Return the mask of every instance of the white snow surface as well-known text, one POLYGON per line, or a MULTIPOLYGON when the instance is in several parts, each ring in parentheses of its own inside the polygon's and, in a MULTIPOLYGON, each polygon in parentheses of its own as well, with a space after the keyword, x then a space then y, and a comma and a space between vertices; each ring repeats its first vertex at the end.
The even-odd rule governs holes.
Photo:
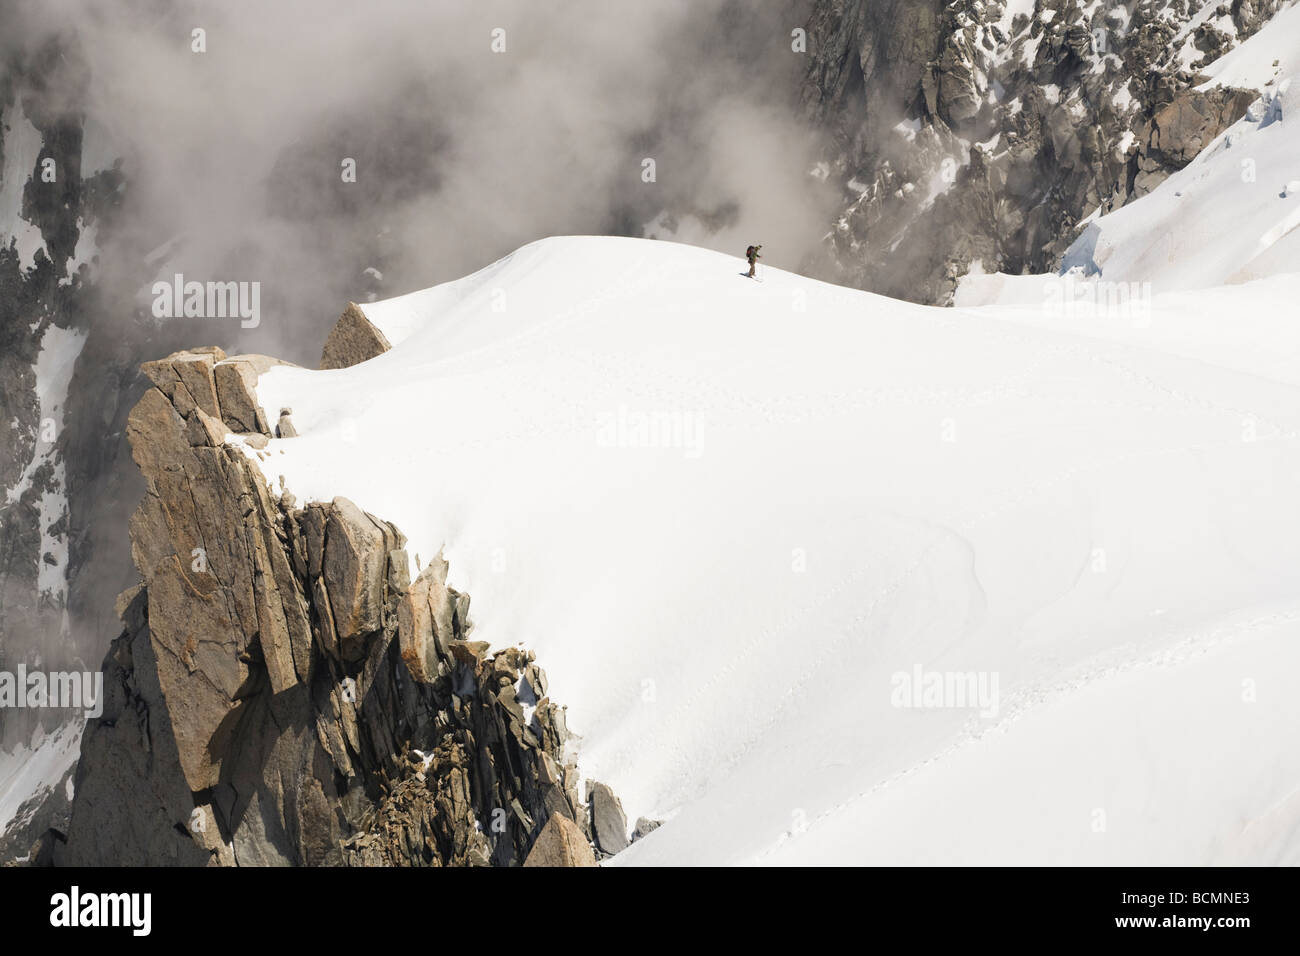
POLYGON ((292 406, 299 438, 271 441, 262 469, 305 501, 345 496, 401 528, 423 562, 443 547, 453 586, 471 593, 477 639, 533 648, 576 732, 583 774, 613 785, 628 813, 669 820, 615 863, 1134 862, 1151 863, 1300 862, 1300 701, 1295 678, 1300 660, 1300 374, 1295 275, 1198 294, 1156 296, 1146 323, 1066 322, 1031 306, 936 310, 840 288, 765 266, 762 284, 742 277, 743 261, 691 246, 631 239, 570 237, 536 241, 475 275, 400 299, 381 323, 395 350, 345 371, 275 367, 258 382, 264 407, 292 406), (996 678, 994 706, 897 706, 895 675, 917 671, 996 678))

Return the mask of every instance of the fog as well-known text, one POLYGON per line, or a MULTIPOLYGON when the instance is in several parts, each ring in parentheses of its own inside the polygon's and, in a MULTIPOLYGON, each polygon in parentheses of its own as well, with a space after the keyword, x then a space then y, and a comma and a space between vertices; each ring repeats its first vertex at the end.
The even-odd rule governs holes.
POLYGON ((472 272, 528 241, 553 234, 642 234, 643 225, 665 210, 682 226, 676 237, 740 255, 748 242, 763 242, 768 264, 796 268, 825 234, 829 204, 807 172, 817 144, 793 107, 807 57, 791 50, 791 31, 803 24, 808 3, 657 0, 653 3, 535 2, 416 3, 393 0, 164 3, 118 0, 24 5, 21 21, 28 45, 50 31, 73 37, 87 68, 85 173, 119 155, 129 179, 123 216, 99 247, 99 277, 140 291, 181 271, 187 279, 261 282, 263 321, 255 331, 231 321, 212 329, 207 344, 263 351, 313 365, 329 327, 347 301, 399 294, 472 272), (344 162, 355 161, 355 182, 344 182, 344 162), (369 266, 384 275, 378 286, 362 274, 369 266), (645 159, 654 160, 654 182, 644 182, 645 159))

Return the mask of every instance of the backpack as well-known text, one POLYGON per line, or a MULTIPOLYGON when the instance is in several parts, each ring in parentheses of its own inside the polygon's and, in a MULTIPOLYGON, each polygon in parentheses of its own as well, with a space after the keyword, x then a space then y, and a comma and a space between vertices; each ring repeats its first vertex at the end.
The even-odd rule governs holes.
POLYGON ((749 245, 746 251, 746 257, 751 258, 755 255, 756 251, 756 247, 753 245, 749 245))

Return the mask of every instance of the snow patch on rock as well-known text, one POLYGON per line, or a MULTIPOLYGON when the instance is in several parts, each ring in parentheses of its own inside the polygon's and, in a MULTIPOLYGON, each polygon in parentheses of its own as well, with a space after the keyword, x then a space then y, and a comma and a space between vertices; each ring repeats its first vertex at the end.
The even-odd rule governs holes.
POLYGON ((20 102, 15 101, 12 113, 5 113, 4 120, 8 128, 4 138, 4 157, 3 168, 0 172, 0 230, 6 230, 16 244, 20 262, 23 268, 31 268, 37 252, 45 249, 44 239, 39 228, 22 217, 23 191, 34 171, 43 143, 41 134, 25 115, 20 102))

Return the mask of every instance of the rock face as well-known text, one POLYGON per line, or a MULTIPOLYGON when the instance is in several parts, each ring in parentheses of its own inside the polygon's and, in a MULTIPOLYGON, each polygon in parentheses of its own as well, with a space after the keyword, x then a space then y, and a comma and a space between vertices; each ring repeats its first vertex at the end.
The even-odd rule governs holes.
POLYGON ((1145 193, 1158 185, 1170 169, 1177 169, 1187 165, 1224 130, 1246 114, 1249 107, 1258 97, 1254 91, 1226 88, 1204 91, 1192 89, 1183 91, 1149 118, 1145 118, 1137 125, 1137 142, 1141 144, 1136 154, 1135 193, 1145 193))
POLYGON ((618 799, 607 785, 600 783, 592 783, 589 794, 591 806, 592 823, 599 849, 606 855, 612 855, 622 851, 629 845, 626 816, 618 799))
POLYGON ((360 363, 390 350, 391 346, 384 334, 368 320, 360 308, 351 301, 331 331, 324 346, 319 368, 324 369, 346 368, 360 363))
POLYGON ((148 491, 131 521, 132 554, 142 582, 118 600, 124 628, 106 658, 104 714, 86 726, 67 833, 51 831, 40 850, 57 865, 521 865, 551 820, 562 819, 541 858, 582 862, 591 828, 572 762, 566 762, 564 713, 546 697, 546 679, 529 652, 514 647, 489 655, 486 643, 469 641, 468 598, 446 585, 447 564, 439 558, 412 577, 404 539, 398 529, 342 498, 299 508, 288 494, 274 499, 255 461, 267 441, 264 431, 237 432, 231 422, 266 421, 241 372, 218 385, 225 358, 218 350, 192 350, 145 366, 154 384, 129 416, 129 436, 148 491))
POLYGON ((1278 9, 1276 0, 1239 1, 1213 8, 1208 19, 1196 17, 1207 5, 1196 0, 1143 0, 1123 6, 1091 0, 1035 0, 1029 14, 1011 15, 1001 0, 817 0, 808 24, 810 60, 801 100, 811 121, 828 129, 832 144, 818 173, 843 191, 843 211, 833 226, 821 261, 804 264, 827 279, 914 301, 945 305, 969 268, 1014 273, 1054 271, 1077 234, 1077 223, 1099 208, 1106 213, 1150 191, 1240 117, 1258 94, 1237 90, 1196 93, 1197 70, 1260 28, 1278 9))
POLYGON ((632 836, 632 842, 635 842, 647 836, 662 825, 662 821, 655 820, 644 817, 639 817, 635 824, 632 836))

